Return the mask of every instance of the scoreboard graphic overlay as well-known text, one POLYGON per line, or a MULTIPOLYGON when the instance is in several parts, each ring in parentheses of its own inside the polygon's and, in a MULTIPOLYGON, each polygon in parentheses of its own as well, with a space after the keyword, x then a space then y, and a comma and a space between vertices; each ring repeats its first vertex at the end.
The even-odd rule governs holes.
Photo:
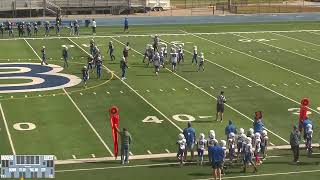
POLYGON ((1 169, 0 178, 54 178, 55 176, 55 172, 54 155, 1 155, 1 169))

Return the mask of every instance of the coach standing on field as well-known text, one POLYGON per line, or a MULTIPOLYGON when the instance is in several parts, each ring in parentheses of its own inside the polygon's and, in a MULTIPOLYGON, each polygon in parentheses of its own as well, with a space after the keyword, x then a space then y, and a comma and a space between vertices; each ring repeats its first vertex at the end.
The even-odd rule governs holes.
POLYGON ((226 103, 226 99, 224 95, 224 93, 222 90, 220 94, 217 98, 217 111, 216 116, 216 120, 217 122, 220 114, 220 122, 224 121, 223 120, 224 107, 224 103, 226 103))
POLYGON ((131 135, 126 128, 123 128, 121 132, 117 127, 116 129, 117 131, 120 136, 121 142, 121 164, 128 164, 129 162, 129 146, 130 146, 132 142, 132 138, 131 135))
POLYGON ((301 135, 296 125, 295 127, 294 125, 293 130, 290 135, 290 139, 291 151, 292 149, 294 159, 293 160, 294 163, 299 163, 299 146, 301 138, 301 135))

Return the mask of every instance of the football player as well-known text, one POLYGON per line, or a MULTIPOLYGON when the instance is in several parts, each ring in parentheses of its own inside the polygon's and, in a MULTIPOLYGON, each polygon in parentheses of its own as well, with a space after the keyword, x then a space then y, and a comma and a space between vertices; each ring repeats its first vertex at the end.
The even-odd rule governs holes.
POLYGON ((150 44, 147 44, 145 49, 143 61, 141 62, 145 63, 145 59, 148 58, 149 58, 149 50, 151 46, 150 44))
POLYGON ((46 64, 44 65, 48 65, 46 55, 46 50, 45 46, 43 46, 41 52, 42 57, 41 55, 42 58, 41 65, 46 64))
POLYGON ((261 136, 259 132, 256 132, 254 135, 254 142, 252 143, 254 147, 254 148, 255 164, 258 165, 262 164, 261 163, 260 159, 261 143, 261 136))
POLYGON ((112 61, 116 60, 115 59, 115 57, 113 53, 114 53, 114 46, 112 41, 110 41, 108 47, 108 49, 107 54, 108 52, 111 60, 112 61))
POLYGON ((93 69, 94 59, 92 55, 89 55, 87 59, 87 63, 88 69, 89 70, 93 69))
POLYGON ((65 46, 63 49, 62 54, 64 62, 64 68, 67 67, 68 67, 68 59, 69 55, 68 48, 65 46))
POLYGON ((148 61, 147 66, 148 68, 149 64, 153 62, 154 52, 154 51, 153 47, 150 47, 148 53, 148 61))
POLYGON ((3 23, 0 24, 0 30, 2 38, 4 34, 4 30, 5 28, 3 23))
POLYGON ((209 150, 211 148, 214 146, 215 141, 217 141, 215 138, 215 132, 214 130, 210 130, 209 133, 209 137, 207 141, 208 153, 209 164, 210 163, 212 162, 212 156, 209 150))
POLYGON ((250 128, 248 132, 247 133, 247 137, 250 137, 252 140, 253 143, 255 139, 255 136, 253 128, 250 128))
POLYGON ((198 164, 203 165, 203 159, 205 147, 207 143, 207 139, 206 141, 205 136, 203 133, 200 133, 199 140, 195 143, 197 143, 198 161, 198 164))
POLYGON ((165 47, 161 47, 159 55, 160 55, 160 63, 163 68, 165 68, 165 56, 164 55, 165 47))
POLYGON ((160 39, 158 35, 156 34, 153 39, 153 46, 154 52, 158 51, 158 46, 160 39))
POLYGON ((194 61, 196 65, 197 63, 197 59, 198 55, 197 46, 194 46, 193 50, 193 54, 192 63, 192 65, 194 61))
POLYGON ((86 87, 87 84, 87 80, 89 79, 89 75, 88 70, 86 66, 84 66, 82 70, 82 78, 84 85, 85 89, 87 86, 86 87))
POLYGON ((305 139, 306 139, 305 142, 308 154, 308 156, 311 156, 313 151, 312 150, 312 137, 313 133, 312 126, 311 124, 307 124, 306 126, 306 130, 305 134, 306 132, 305 139))
POLYGON ((34 35, 37 36, 38 30, 38 25, 35 21, 33 24, 34 30, 34 35))
POLYGON ((260 142, 261 149, 261 153, 263 157, 263 159, 264 161, 267 155, 267 150, 268 140, 267 131, 265 130, 263 130, 261 134, 261 144, 260 142))
POLYGON ((204 63, 204 56, 203 52, 199 53, 201 54, 200 57, 199 66, 197 71, 199 72, 200 70, 201 68, 203 72, 205 70, 204 63))
POLYGON ((75 19, 74 24, 74 32, 76 36, 79 36, 80 32, 80 26, 77 19, 76 21, 75 19))
POLYGON ((257 172, 257 169, 255 165, 252 161, 253 150, 252 145, 251 139, 250 137, 246 137, 245 139, 244 148, 244 156, 243 161, 244 163, 243 172, 246 173, 247 167, 249 164, 250 163, 254 168, 254 172, 257 172))
POLYGON ((236 139, 235 133, 231 132, 228 136, 228 141, 229 157, 231 163, 232 163, 235 156, 236 139))
POLYGON ((181 132, 178 136, 178 140, 176 144, 178 145, 178 147, 177 158, 181 165, 184 163, 184 154, 186 147, 186 140, 183 134, 181 132))
POLYGON ((13 25, 9 20, 8 25, 8 29, 9 37, 12 37, 10 36, 14 37, 13 29, 13 25))
POLYGON ((93 55, 94 55, 95 47, 95 43, 94 39, 91 39, 90 42, 90 54, 93 55))
POLYGON ((128 60, 129 50, 131 49, 129 45, 129 43, 128 41, 124 47, 123 52, 123 58, 124 56, 126 63, 128 60))
POLYGON ((101 55, 100 54, 97 58, 96 63, 97 77, 99 80, 101 76, 102 61, 101 55))
POLYGON ((239 129, 239 133, 237 137, 237 154, 238 160, 240 160, 243 154, 244 143, 247 136, 245 135, 244 130, 245 129, 241 128, 239 129))
POLYGON ((74 24, 71 20, 69 25, 70 31, 69 35, 70 33, 70 35, 74 35, 74 24))
POLYGON ((50 25, 49 21, 46 21, 44 25, 45 29, 45 36, 46 38, 49 34, 50 29, 50 25))
POLYGON ((172 50, 170 54, 171 54, 172 71, 175 72, 176 72, 176 68, 178 59, 178 53, 176 53, 176 49, 172 48, 172 50))
POLYGON ((153 58, 153 61, 155 69, 155 74, 158 75, 160 67, 160 56, 158 52, 156 52, 153 58))
POLYGON ((32 28, 30 23, 28 23, 26 24, 27 34, 30 38, 31 36, 31 34, 32 28))
POLYGON ((225 164, 225 160, 227 151, 227 147, 226 146, 227 142, 224 140, 220 140, 220 145, 222 148, 224 152, 224 155, 222 163, 221 174, 225 174, 225 172, 226 168, 224 164, 225 164))
POLYGON ((126 58, 124 57, 123 56, 120 62, 120 67, 122 71, 122 74, 121 79, 124 80, 127 78, 125 77, 126 71, 127 67, 128 69, 126 58))
POLYGON ((178 52, 178 63, 182 62, 180 61, 184 62, 184 54, 182 45, 179 45, 178 52))

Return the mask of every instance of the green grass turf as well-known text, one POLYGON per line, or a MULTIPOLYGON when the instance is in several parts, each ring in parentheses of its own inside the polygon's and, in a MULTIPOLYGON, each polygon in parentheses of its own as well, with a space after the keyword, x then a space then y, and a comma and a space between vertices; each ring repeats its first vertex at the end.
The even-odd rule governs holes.
MULTIPOLYGON (((104 63, 114 74, 104 70, 101 79, 97 79, 94 70, 90 74, 87 90, 81 84, 66 89, 70 96, 109 147, 113 146, 107 111, 112 104, 120 107, 121 127, 127 127, 133 136, 131 151, 134 155, 146 154, 149 149, 153 154, 171 152, 176 152, 175 142, 179 129, 171 124, 173 123, 183 129, 187 123, 174 120, 173 115, 180 114, 187 114, 196 118, 193 124, 197 131, 206 133, 211 129, 215 129, 219 140, 224 138, 224 128, 226 124, 214 122, 215 108, 215 96, 223 89, 226 93, 228 104, 239 112, 237 112, 226 106, 225 120, 233 119, 237 127, 250 128, 254 111, 263 109, 265 127, 287 140, 293 123, 296 123, 298 116, 288 112, 289 108, 300 107, 294 101, 299 101, 303 97, 309 97, 311 101, 310 108, 315 109, 320 106, 320 100, 318 94, 320 75, 318 70, 319 45, 320 35, 304 32, 296 32, 232 34, 201 35, 197 36, 187 35, 160 36, 165 42, 180 41, 185 43, 185 62, 178 66, 177 75, 162 68, 159 76, 155 76, 152 66, 146 68, 142 61, 145 45, 152 42, 150 36, 136 37, 124 37, 120 27, 100 27, 99 35, 115 34, 120 36, 113 39, 106 37, 94 38, 103 54, 104 63), (119 59, 122 54, 123 43, 129 41, 133 49, 130 53, 126 85, 115 76, 120 76, 119 59), (196 72, 197 67, 191 64, 191 52, 194 45, 206 55, 205 72, 196 72), (114 40, 116 61, 111 63, 107 52, 107 42, 114 40), (148 116, 157 116, 163 123, 143 123, 142 120, 148 116), (256 42, 260 39, 277 39, 272 41, 256 42), (207 119, 200 119, 199 116, 214 116, 207 119), (250 40, 252 42, 241 42, 240 39, 250 40)), ((61 89, 52 91, 2 94, 0 99, 17 154, 55 154, 58 159, 71 159, 73 154, 78 158, 90 158, 92 153, 97 157, 111 156, 76 108, 61 89), (11 126, 20 122, 32 122, 38 127, 32 131, 17 131, 11 126)), ((210 176, 210 169, 191 166, 185 168, 168 166, 164 167, 149 167, 120 169, 92 172, 65 172, 57 173, 58 179, 102 179, 106 177, 113 179, 123 179, 131 176, 139 179, 160 178, 164 175, 169 179, 183 179, 206 178, 210 176)), ((230 24, 172 25, 158 27, 148 26, 133 26, 129 34, 179 33, 183 34, 182 30, 189 32, 206 32, 280 30, 319 29, 319 24, 312 22, 306 23, 268 23, 230 24)), ((39 56, 42 45, 47 47, 48 63, 64 66, 61 59, 62 45, 68 45, 71 57, 70 66, 61 72, 81 76, 80 70, 86 63, 86 53, 91 37, 66 39, 28 39, 27 41, 39 56)), ((27 62, 39 62, 38 57, 23 39, 17 40, 0 40, 0 63, 27 62)), ((307 163, 300 167, 289 165, 290 157, 270 160, 270 164, 263 165, 259 173, 284 172, 318 168, 319 156, 312 159, 304 159, 307 163)), ((12 154, 2 119, 0 125, 0 154, 12 154)), ((62 169, 115 165, 116 162, 79 165, 57 166, 62 169)), ((318 110, 309 116, 315 121, 314 143, 319 141, 318 124, 319 116, 318 110)), ((132 161, 145 164, 164 162, 173 162, 172 158, 161 160, 132 161)), ((276 145, 286 144, 283 140, 269 133, 270 141, 276 145)), ((82 33, 88 35, 90 28, 82 28, 82 33)), ((306 174, 311 178, 317 177, 318 173, 306 174)), ((231 175, 240 175, 237 168, 231 175)), ((302 177, 290 175, 292 179, 302 177)), ((262 177, 269 180, 273 177, 262 177)), ((280 180, 284 176, 277 176, 280 180)))

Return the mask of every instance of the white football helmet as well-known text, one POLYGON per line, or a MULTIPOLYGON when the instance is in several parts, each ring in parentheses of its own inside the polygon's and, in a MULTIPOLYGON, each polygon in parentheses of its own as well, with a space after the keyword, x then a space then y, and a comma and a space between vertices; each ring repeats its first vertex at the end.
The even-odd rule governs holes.
POLYGON ((234 138, 235 137, 235 133, 231 132, 230 134, 229 132, 229 138, 234 138))
POLYGON ((222 147, 226 147, 226 141, 225 140, 221 140, 220 143, 220 144, 222 147))
POLYGON ((250 128, 249 131, 250 134, 254 134, 254 132, 253 128, 250 128))
POLYGON ((262 131, 262 135, 267 136, 267 132, 268 131, 264 130, 262 131))
POLYGON ((261 136, 259 132, 257 132, 254 134, 255 138, 259 139, 261 136))
POLYGON ((184 136, 185 135, 181 133, 178 135, 178 139, 181 140, 185 138, 184 136))
POLYGON ((306 129, 312 129, 312 124, 307 124, 306 127, 306 129))
POLYGON ((204 139, 205 137, 204 133, 200 133, 200 139, 204 139))
POLYGON ((240 134, 244 134, 244 132, 245 132, 243 128, 240 128, 239 131, 240 134))
POLYGON ((252 143, 252 139, 249 137, 248 136, 245 140, 246 145, 247 144, 251 144, 252 143))

